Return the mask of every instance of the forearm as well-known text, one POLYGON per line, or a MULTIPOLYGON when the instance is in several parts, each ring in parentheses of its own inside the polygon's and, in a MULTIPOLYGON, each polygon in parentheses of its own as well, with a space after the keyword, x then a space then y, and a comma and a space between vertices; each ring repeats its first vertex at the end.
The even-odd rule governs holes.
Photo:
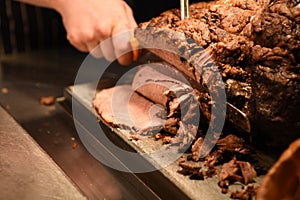
POLYGON ((53 9, 59 11, 61 7, 69 2, 69 0, 15 0, 17 1, 33 5, 37 6, 42 7, 53 9))

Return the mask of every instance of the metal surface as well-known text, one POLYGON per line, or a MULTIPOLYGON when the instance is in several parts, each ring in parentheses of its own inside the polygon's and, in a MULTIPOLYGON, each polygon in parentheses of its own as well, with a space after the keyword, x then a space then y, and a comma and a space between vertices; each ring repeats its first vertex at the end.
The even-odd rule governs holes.
POLYGON ((180 0, 180 6, 181 20, 188 19, 189 17, 189 0, 180 0))
POLYGON ((226 116, 227 120, 228 120, 234 124, 234 126, 243 131, 249 134, 251 133, 251 124, 249 119, 246 114, 239 109, 232 105, 231 103, 227 102, 226 101, 227 108, 226 112, 226 116))
POLYGON ((83 195, 74 185, 66 175, 29 135, 25 130, 21 128, 13 118, 0 107, 0 114, 1 118, 0 125, 0 191, 1 189, 0 199, 46 199, 50 198, 55 199, 86 199, 83 195))

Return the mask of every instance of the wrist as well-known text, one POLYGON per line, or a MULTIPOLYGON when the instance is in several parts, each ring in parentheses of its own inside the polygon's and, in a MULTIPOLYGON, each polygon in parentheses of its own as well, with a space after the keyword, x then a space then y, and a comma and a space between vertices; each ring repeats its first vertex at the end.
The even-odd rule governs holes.
POLYGON ((51 8, 55 10, 61 14, 62 14, 66 7, 69 7, 76 3, 76 0, 50 0, 49 5, 51 8))

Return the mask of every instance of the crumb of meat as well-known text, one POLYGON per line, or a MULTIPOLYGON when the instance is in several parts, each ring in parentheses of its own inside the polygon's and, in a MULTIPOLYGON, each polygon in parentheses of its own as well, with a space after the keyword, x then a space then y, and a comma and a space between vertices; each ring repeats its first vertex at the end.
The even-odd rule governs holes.
POLYGON ((194 161, 198 161, 200 157, 200 154, 201 148, 203 144, 203 138, 201 137, 199 137, 194 143, 192 146, 192 158, 194 161))
POLYGON ((170 136, 166 136, 164 137, 163 138, 163 144, 168 144, 172 142, 172 137, 170 136))
POLYGON ((182 169, 178 171, 180 173, 184 175, 191 175, 199 172, 199 170, 203 167, 199 166, 196 166, 189 163, 179 163, 179 165, 182 169))
POLYGON ((178 162, 179 164, 182 163, 186 162, 186 158, 184 156, 180 158, 178 162))
POLYGON ((179 127, 178 122, 179 124, 180 119, 179 118, 175 118, 171 117, 173 118, 168 118, 165 122, 164 127, 164 131, 166 131, 166 132, 174 135, 176 134, 179 127))
POLYGON ((39 103, 42 105, 47 105, 45 106, 53 105, 55 101, 55 97, 53 96, 41 96, 39 100, 39 103))
POLYGON ((154 138, 156 139, 154 140, 159 140, 163 138, 164 137, 161 133, 157 133, 158 134, 155 134, 154 138))
POLYGON ((77 143, 74 142, 72 145, 72 149, 76 149, 77 147, 77 143))
POLYGON ((178 173, 185 175, 185 176, 189 176, 190 179, 197 180, 203 180, 206 178, 210 178, 216 175, 217 175, 218 170, 216 167, 212 166, 207 168, 207 167, 204 168, 200 166, 194 164, 188 163, 179 162, 179 166, 183 169, 177 171, 180 172, 178 173))
POLYGON ((250 184, 246 186, 239 190, 235 190, 237 191, 231 193, 230 198, 234 199, 245 200, 252 200, 253 198, 256 194, 257 187, 254 187, 254 185, 250 184))
POLYGON ((8 94, 8 88, 4 87, 2 89, 1 87, 1 92, 4 94, 8 94))
POLYGON ((139 136, 134 134, 130 134, 128 139, 131 141, 133 140, 136 141, 140 140, 140 137, 139 136))
POLYGON ((192 159, 195 161, 199 161, 200 158, 209 154, 210 149, 208 148, 210 147, 206 146, 208 145, 202 142, 204 141, 202 137, 199 137, 194 143, 192 146, 192 159))

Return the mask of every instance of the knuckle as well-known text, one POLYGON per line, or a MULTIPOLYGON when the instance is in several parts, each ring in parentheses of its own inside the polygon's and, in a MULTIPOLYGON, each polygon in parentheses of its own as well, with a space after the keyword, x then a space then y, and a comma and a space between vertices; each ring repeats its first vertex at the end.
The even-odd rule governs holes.
POLYGON ((92 31, 80 30, 76 30, 78 31, 71 31, 67 36, 68 40, 73 43, 77 44, 82 42, 86 43, 87 42, 91 42, 95 39, 94 34, 92 31))
POLYGON ((72 45, 79 50, 85 52, 88 50, 86 49, 82 46, 81 41, 76 35, 72 34, 67 34, 67 38, 71 45, 72 45))
POLYGON ((68 33, 67 36, 67 38, 71 44, 75 45, 79 44, 79 40, 76 36, 76 35, 72 33, 68 33))
POLYGON ((96 38, 94 32, 92 31, 84 31, 81 35, 82 40, 88 43, 93 42, 95 39, 96 38))
POLYGON ((110 28, 106 23, 108 22, 101 22, 103 23, 98 23, 98 24, 95 28, 96 33, 100 38, 105 39, 109 37, 110 35, 110 28))

